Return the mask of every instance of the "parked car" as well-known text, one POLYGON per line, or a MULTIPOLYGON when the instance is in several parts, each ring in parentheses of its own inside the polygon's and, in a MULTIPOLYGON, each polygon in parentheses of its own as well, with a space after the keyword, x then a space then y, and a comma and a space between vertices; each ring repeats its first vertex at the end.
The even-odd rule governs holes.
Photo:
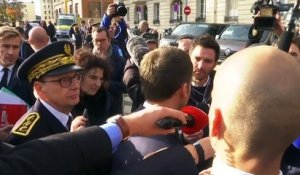
POLYGON ((213 37, 220 34, 222 31, 228 24, 207 23, 179 23, 173 30, 171 29, 166 29, 165 31, 165 35, 160 41, 160 46, 164 45, 168 45, 177 46, 176 41, 176 40, 180 35, 189 34, 194 36, 195 37, 208 33, 209 34, 213 37))
POLYGON ((33 27, 40 26, 40 21, 30 21, 29 24, 33 27))
MULTIPOLYGON (((250 35, 250 36, 248 35, 252 32, 251 24, 230 24, 230 25, 226 27, 220 35, 216 37, 216 41, 219 43, 221 51, 220 52, 220 58, 219 56, 220 61, 224 60, 225 58, 238 51, 250 45, 253 40, 254 37, 250 35)), ((256 43, 263 43, 267 41, 270 33, 270 31, 263 31, 254 39, 256 39, 256 43)))

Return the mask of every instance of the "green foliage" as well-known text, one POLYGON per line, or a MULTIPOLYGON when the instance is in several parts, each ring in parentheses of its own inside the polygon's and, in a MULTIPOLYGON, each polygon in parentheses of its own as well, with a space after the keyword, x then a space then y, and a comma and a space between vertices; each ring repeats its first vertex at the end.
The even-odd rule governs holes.
POLYGON ((22 21, 23 17, 24 17, 24 13, 22 11, 23 8, 25 8, 25 5, 21 2, 15 2, 9 3, 5 0, 1 0, 0 3, 0 21, 3 22, 8 22, 15 23, 17 21, 22 21))

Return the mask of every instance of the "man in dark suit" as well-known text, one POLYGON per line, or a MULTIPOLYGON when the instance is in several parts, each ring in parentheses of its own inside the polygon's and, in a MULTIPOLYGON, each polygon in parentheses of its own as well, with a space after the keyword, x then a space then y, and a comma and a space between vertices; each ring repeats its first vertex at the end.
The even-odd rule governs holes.
POLYGON ((24 37, 27 41, 29 32, 32 28, 32 27, 29 22, 30 21, 25 21, 24 28, 25 34, 24 32, 24 37))
POLYGON ((24 36, 25 35, 24 30, 22 27, 15 27, 15 28, 20 34, 22 38, 22 41, 19 54, 21 59, 25 59, 27 58, 34 53, 34 51, 31 47, 27 40, 24 36))
POLYGON ((31 105, 34 103, 35 99, 32 92, 32 88, 29 83, 23 80, 18 80, 17 77, 17 70, 20 65, 23 61, 19 59, 19 51, 22 39, 18 31, 13 28, 6 26, 0 27, 0 81, 1 79, 0 90, 3 86, 4 87, 8 89, 14 93, 22 99, 28 104, 31 105), (4 81, 5 78, 5 83, 4 81))
POLYGON ((50 19, 48 22, 47 31, 47 33, 50 38, 50 41, 53 42, 57 41, 57 38, 55 37, 56 33, 56 29, 54 25, 51 21, 50 19))
MULTIPOLYGON (((128 135, 138 135, 145 136, 175 133, 175 129, 161 129, 157 127, 156 122, 166 116, 171 116, 178 119, 184 123, 186 115, 184 113, 168 108, 156 106, 144 110, 121 117, 114 117, 114 122, 101 125, 100 127, 96 126, 77 131, 79 132, 59 134, 36 140, 25 143, 14 148, 6 154, 0 154, 0 174, 3 175, 8 175, 12 174, 16 175, 20 174, 25 175, 63 175, 70 174, 75 175, 80 174, 100 174, 101 170, 109 166, 112 158, 112 152, 122 140, 128 137, 128 135), (147 122, 149 125, 143 127, 143 122, 147 122)), ((0 153, 1 153, 1 144, 0 142, 0 153)), ((195 165, 192 161, 191 166, 195 165)), ((187 151, 183 151, 183 153, 187 153, 187 151)))
MULTIPOLYGON (((3 87, 9 90, 15 94, 24 101, 30 106, 34 103, 35 99, 33 93, 32 86, 26 81, 17 79, 17 70, 20 65, 22 61, 19 57, 19 52, 22 39, 18 31, 11 27, 5 26, 0 27, 0 89, 3 87)), ((5 130, 8 132, 11 130, 5 130)), ((5 140, 7 138, 1 138, 5 140)), ((0 96, 0 98, 4 98, 3 97, 0 96)), ((6 125, 6 127, 10 125, 6 125)))
POLYGON ((70 130, 70 125, 71 119, 70 112, 75 105, 79 102, 80 84, 81 74, 82 68, 75 65, 73 55, 74 49, 71 43, 66 41, 59 42, 56 42, 48 46, 37 52, 23 62, 18 71, 18 78, 24 81, 27 81, 33 85, 37 99, 34 105, 17 123, 12 130, 9 140, 10 143, 15 145, 23 143, 30 140, 39 138, 58 133, 66 132, 70 130))
MULTIPOLYGON (((144 55, 140 65, 140 74, 143 94, 144 94, 146 100, 141 108, 147 108, 153 105, 157 105, 169 107, 175 109, 180 109, 185 106, 188 100, 191 88, 192 72, 192 64, 187 53, 175 47, 161 47, 144 55), (171 75, 177 78, 170 78, 171 75)), ((131 137, 120 145, 116 151, 114 156, 113 167, 113 171, 122 171, 142 160, 148 154, 165 147, 171 147, 185 144, 180 134, 176 133, 171 135, 163 136, 141 137, 131 137)), ((148 125, 146 122, 144 125, 148 125)))

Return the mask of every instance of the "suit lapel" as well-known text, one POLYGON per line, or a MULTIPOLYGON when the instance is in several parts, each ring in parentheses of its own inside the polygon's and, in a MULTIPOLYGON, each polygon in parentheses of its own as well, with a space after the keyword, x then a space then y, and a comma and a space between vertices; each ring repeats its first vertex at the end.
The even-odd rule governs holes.
POLYGON ((43 119, 48 126, 47 126, 53 133, 57 133, 68 132, 68 131, 63 125, 48 109, 38 100, 36 104, 35 105, 35 109, 38 109, 38 113, 40 113, 43 119))
POLYGON ((19 80, 17 78, 17 72, 18 68, 20 65, 22 61, 19 59, 18 59, 15 64, 12 70, 12 73, 8 83, 8 87, 9 89, 13 89, 17 87, 19 83, 19 80))

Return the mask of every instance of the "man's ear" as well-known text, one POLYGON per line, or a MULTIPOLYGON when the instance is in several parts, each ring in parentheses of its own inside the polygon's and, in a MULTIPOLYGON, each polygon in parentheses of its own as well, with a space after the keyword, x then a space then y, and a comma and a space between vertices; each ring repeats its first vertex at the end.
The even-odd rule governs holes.
POLYGON ((28 38, 28 43, 32 45, 33 43, 32 39, 28 38))
POLYGON ((44 95, 43 91, 43 87, 41 82, 35 81, 33 84, 34 91, 36 94, 35 95, 37 99, 37 95, 39 97, 44 96, 43 93, 44 95))
POLYGON ((221 111, 219 108, 216 108, 214 112, 214 116, 212 120, 213 120, 212 122, 212 126, 210 126, 211 128, 211 136, 214 137, 218 137, 220 136, 222 127, 223 119, 221 111))
POLYGON ((189 83, 185 83, 181 85, 180 89, 180 93, 183 98, 184 99, 188 98, 190 96, 190 92, 191 86, 189 83))

